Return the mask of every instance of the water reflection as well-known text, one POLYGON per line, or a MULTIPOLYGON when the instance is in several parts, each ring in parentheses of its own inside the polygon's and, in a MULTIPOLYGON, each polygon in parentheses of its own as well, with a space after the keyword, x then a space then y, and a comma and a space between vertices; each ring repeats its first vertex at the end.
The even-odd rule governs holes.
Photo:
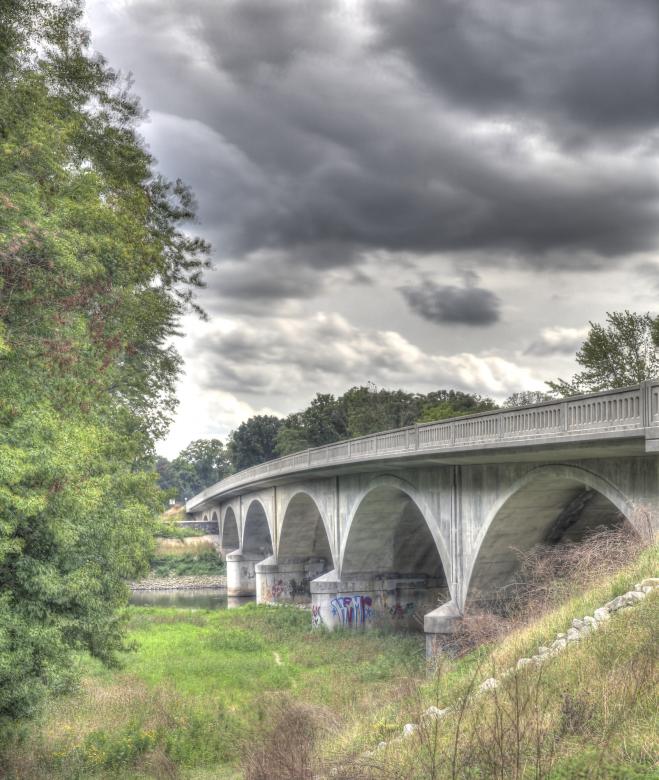
POLYGON ((238 607, 255 600, 254 597, 228 597, 226 591, 215 588, 181 589, 147 590, 133 591, 130 600, 131 604, 139 606, 149 606, 206 609, 212 610, 238 607))

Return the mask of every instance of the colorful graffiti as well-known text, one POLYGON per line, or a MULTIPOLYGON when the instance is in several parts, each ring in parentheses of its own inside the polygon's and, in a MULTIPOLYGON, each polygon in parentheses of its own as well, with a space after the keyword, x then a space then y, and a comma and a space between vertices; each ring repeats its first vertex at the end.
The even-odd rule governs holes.
POLYGON ((319 627, 323 625, 323 621, 321 613, 321 607, 318 605, 312 605, 312 627, 314 628, 319 627))
POLYGON ((338 617, 341 625, 350 626, 364 625, 368 621, 374 617, 374 611, 372 605, 372 598, 369 596, 350 596, 343 597, 339 596, 333 599, 330 603, 333 616, 338 617))

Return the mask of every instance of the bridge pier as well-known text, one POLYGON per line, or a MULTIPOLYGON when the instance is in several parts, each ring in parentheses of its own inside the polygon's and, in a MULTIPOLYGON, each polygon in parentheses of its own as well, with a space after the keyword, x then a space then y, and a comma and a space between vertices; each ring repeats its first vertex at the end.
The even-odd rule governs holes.
POLYGON ((262 554, 256 553, 247 553, 239 549, 229 553, 226 556, 227 582, 227 593, 228 597, 235 597, 252 596, 256 595, 256 580, 255 567, 263 558, 262 554))
POLYGON ((448 592, 439 579, 425 575, 369 572, 345 575, 340 578, 334 570, 311 581, 312 622, 315 627, 324 626, 330 630, 341 627, 350 628, 391 625, 418 631, 422 629, 424 613, 431 611, 442 598, 448 598, 448 592))
POLYGON ((271 556, 255 565, 257 603, 298 603, 307 604, 311 601, 310 582, 327 570, 326 559, 318 557, 278 563, 275 556, 271 556))

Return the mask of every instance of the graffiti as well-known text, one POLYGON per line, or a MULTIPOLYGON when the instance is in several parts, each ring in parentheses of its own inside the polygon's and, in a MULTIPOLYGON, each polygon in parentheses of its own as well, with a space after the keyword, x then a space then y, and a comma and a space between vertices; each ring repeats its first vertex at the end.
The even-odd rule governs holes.
POLYGON ((262 590, 264 597, 264 601, 269 602, 273 602, 279 599, 285 590, 285 586, 283 580, 280 579, 269 586, 265 583, 262 590))
POLYGON ((390 616, 394 619, 403 619, 413 613, 415 608, 415 602, 407 602, 404 606, 399 602, 397 601, 394 606, 390 607, 388 611, 390 616))
POLYGON ((312 605, 312 627, 316 628, 323 625, 323 621, 321 613, 321 607, 318 605, 312 605))
POLYGON ((349 626, 353 626, 363 625, 374 616, 374 611, 372 607, 372 598, 368 596, 362 596, 344 597, 338 596, 332 600, 330 604, 333 616, 337 617, 342 625, 349 626))
POLYGON ((289 585, 290 589, 291 597, 294 598, 298 596, 310 596, 310 578, 304 578, 298 583, 295 579, 291 579, 289 585))

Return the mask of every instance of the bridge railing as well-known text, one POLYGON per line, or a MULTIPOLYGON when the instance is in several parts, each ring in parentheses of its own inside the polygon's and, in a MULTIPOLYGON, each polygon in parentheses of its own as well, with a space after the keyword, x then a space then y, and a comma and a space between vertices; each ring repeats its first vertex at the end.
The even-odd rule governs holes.
POLYGON ((228 489, 260 478, 320 467, 425 451, 463 450, 492 446, 509 446, 547 439, 571 438, 654 427, 659 427, 659 379, 628 388, 572 397, 525 407, 498 410, 433 422, 412 425, 404 428, 386 431, 299 452, 249 468, 228 477, 203 491, 188 502, 189 508, 228 489))

